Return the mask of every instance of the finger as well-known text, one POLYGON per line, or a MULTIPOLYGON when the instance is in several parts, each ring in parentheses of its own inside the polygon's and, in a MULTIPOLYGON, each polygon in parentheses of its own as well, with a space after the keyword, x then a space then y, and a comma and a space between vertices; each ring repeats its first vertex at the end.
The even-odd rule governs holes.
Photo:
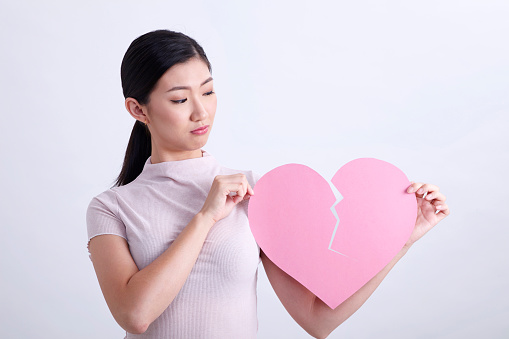
POLYGON ((411 181, 411 183, 407 189, 407 193, 413 193, 417 191, 423 184, 424 183, 418 183, 411 181))
POLYGON ((244 197, 244 200, 247 200, 251 198, 251 196, 255 195, 254 194, 250 194, 249 191, 250 186, 249 188, 248 186, 248 191, 244 197))
POLYGON ((437 216, 442 219, 443 218, 450 214, 450 210, 448 205, 444 203, 436 206, 437 212, 438 210, 437 216))
POLYGON ((443 200, 434 200, 429 203, 431 204, 435 207, 440 206, 445 204, 445 201, 443 200))
POLYGON ((243 181, 245 184, 246 190, 246 194, 244 198, 246 199, 250 198, 251 195, 254 195, 254 191, 250 184, 249 183, 246 177, 244 175, 243 181))
POLYGON ((240 196, 236 195, 235 196, 231 196, 231 198, 234 204, 236 204, 240 201, 242 201, 242 198, 240 196))
POLYGON ((424 198, 429 192, 432 192, 439 191, 439 187, 435 185, 429 184, 420 184, 419 182, 420 186, 416 191, 416 197, 420 198, 424 198))
POLYGON ((428 193, 425 198, 426 200, 431 201, 437 200, 438 201, 445 202, 446 198, 445 195, 438 191, 434 191, 436 192, 428 192, 428 193))
POLYGON ((245 174, 241 173, 237 173, 237 174, 228 175, 224 176, 223 180, 226 188, 231 192, 235 192, 238 194, 236 195, 244 196, 247 190, 247 187, 248 183, 245 174))
POLYGON ((254 190, 248 182, 247 185, 249 195, 254 195, 254 190))
POLYGON ((237 194, 238 195, 243 199, 246 194, 247 191, 246 182, 242 181, 241 182, 236 185, 238 185, 237 194))
POLYGON ((432 192, 439 191, 439 187, 435 185, 429 184, 423 184, 417 191, 418 194, 422 194, 424 195, 428 193, 428 192, 432 192))
POLYGON ((248 182, 245 174, 243 173, 239 173, 240 177, 241 192, 241 196, 243 200, 246 196, 248 192, 248 187, 249 183, 248 182))
MULTIPOLYGON (((229 175, 225 178, 230 184, 234 185, 233 188, 229 185, 227 189, 230 191, 229 196, 239 196, 239 200, 246 200, 250 198, 254 194, 254 190, 250 185, 244 173, 236 173, 238 174, 229 175)), ((233 200, 236 201, 238 200, 233 200)))
POLYGON ((250 196, 254 195, 254 191, 250 184, 249 183, 245 175, 243 175, 243 183, 246 190, 245 192, 244 199, 249 199, 250 197, 250 196))
POLYGON ((417 182, 419 183, 415 183, 411 184, 407 190, 408 193, 415 193, 415 196, 419 198, 421 198, 425 195, 420 193, 422 192, 422 186, 425 184, 417 182))
POLYGON ((251 185, 250 187, 248 182, 247 184, 246 189, 246 194, 244 196, 243 200, 249 200, 249 197, 250 199, 252 194, 249 193, 249 190, 253 191, 252 190, 251 185))
POLYGON ((417 191, 420 194, 422 194, 428 191, 438 191, 439 189, 439 187, 435 185, 422 183, 416 183, 412 182, 410 186, 408 187, 407 192, 410 193, 417 191))
POLYGON ((236 196, 235 204, 236 204, 244 200, 243 198, 239 197, 237 198, 236 196))
POLYGON ((238 196, 242 199, 244 197, 245 193, 245 189, 242 183, 236 182, 237 183, 234 182, 230 183, 226 183, 224 187, 225 193, 225 194, 233 197, 234 196, 238 196))

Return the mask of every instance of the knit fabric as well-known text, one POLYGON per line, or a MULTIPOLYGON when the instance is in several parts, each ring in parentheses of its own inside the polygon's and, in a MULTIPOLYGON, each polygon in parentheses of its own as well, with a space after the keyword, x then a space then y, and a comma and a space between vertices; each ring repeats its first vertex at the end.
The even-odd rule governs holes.
MULTIPOLYGON (((248 215, 248 199, 236 205, 228 216, 216 222, 208 234, 197 260, 179 293, 164 312, 150 325, 145 333, 139 335, 127 333, 125 338, 255 338, 258 330, 256 290, 257 270, 260 261, 260 250, 249 228, 248 215)), ((88 239, 104 234, 114 234, 126 239, 135 263, 141 271, 168 248, 184 228, 201 209, 208 195, 215 176, 243 173, 253 189, 260 176, 250 170, 235 170, 221 166, 211 154, 202 149, 202 157, 176 161, 171 161, 152 164, 149 156, 142 172, 135 180, 126 185, 109 189, 94 197, 89 204, 86 215, 88 239)))

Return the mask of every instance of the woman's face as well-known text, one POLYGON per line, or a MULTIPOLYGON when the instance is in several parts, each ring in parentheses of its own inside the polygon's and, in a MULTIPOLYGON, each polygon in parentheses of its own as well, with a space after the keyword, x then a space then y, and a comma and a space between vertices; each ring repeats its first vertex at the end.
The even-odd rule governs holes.
POLYGON ((177 64, 167 70, 159 80, 151 94, 148 103, 143 109, 148 117, 148 124, 151 135, 153 153, 170 155, 185 151, 191 151, 199 149, 206 144, 213 124, 217 105, 217 99, 213 87, 213 81, 207 65, 200 58, 193 58, 184 63, 177 64), (190 133, 195 129, 209 125, 207 132, 203 134, 190 133))

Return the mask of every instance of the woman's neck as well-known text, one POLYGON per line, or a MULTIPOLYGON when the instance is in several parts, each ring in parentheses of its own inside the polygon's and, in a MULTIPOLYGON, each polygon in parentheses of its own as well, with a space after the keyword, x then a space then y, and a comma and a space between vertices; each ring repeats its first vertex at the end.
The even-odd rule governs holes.
POLYGON ((152 149, 151 158, 151 163, 154 164, 162 162, 175 161, 190 159, 195 158, 203 157, 203 152, 200 148, 192 151, 172 152, 163 151, 159 152, 152 149))

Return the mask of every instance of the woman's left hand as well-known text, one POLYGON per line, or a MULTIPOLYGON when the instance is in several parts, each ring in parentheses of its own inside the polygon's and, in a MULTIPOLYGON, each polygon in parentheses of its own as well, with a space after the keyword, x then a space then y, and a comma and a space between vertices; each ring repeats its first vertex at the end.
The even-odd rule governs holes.
POLYGON ((450 214, 449 208, 445 202, 446 196, 439 191, 439 187, 431 184, 417 183, 412 182, 412 184, 407 188, 407 193, 415 193, 417 200, 418 209, 416 221, 414 229, 409 239, 405 245, 407 249, 416 241, 431 229, 440 221, 450 214))

